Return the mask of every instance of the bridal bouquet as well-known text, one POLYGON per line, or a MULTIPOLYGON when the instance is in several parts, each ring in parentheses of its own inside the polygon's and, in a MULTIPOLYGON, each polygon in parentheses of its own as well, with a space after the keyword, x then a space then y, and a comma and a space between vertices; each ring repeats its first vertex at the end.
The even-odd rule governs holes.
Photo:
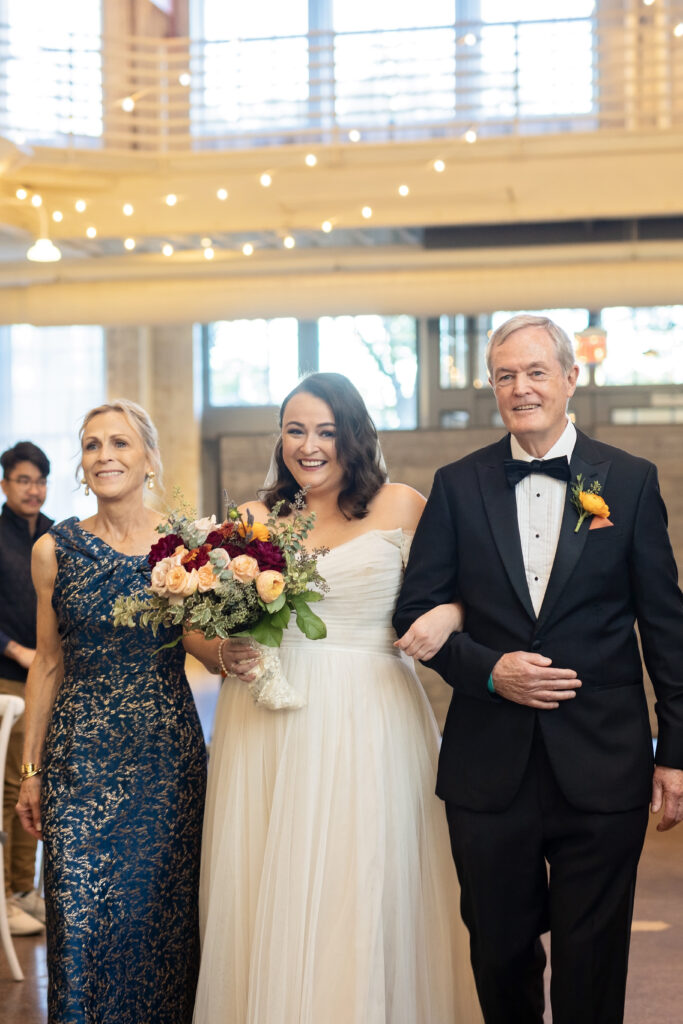
POLYGON ((184 512, 173 511, 156 529, 162 536, 150 549, 151 582, 145 597, 117 597, 114 606, 115 626, 148 625, 155 636, 160 627, 182 626, 184 631, 199 631, 207 638, 248 637, 261 656, 258 677, 247 684, 256 702, 272 709, 301 707, 305 702, 289 685, 283 675, 277 650, 293 614, 297 626, 310 640, 326 637, 326 626, 309 605, 321 600, 328 587, 317 567, 317 560, 327 549, 305 550, 303 542, 313 525, 314 514, 306 512, 304 495, 301 491, 290 505, 291 515, 286 519, 277 517, 284 503, 275 504, 265 523, 256 522, 250 512, 245 519, 233 504, 228 504, 226 520, 218 525, 215 515, 194 521, 184 512))

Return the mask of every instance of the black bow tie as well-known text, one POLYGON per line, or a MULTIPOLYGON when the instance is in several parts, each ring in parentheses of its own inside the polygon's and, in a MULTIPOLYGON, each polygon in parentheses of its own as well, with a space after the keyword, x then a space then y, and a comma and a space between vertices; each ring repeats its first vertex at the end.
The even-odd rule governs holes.
POLYGON ((536 460, 528 461, 512 459, 504 459, 504 467, 508 483, 513 488, 523 479, 527 476, 534 473, 544 474, 556 479, 568 482, 570 478, 569 462, 565 456, 544 460, 536 460))

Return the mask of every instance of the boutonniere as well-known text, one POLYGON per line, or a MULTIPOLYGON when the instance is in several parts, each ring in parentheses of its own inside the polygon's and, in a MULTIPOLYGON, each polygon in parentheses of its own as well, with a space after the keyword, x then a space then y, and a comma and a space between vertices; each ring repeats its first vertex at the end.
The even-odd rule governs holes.
POLYGON ((609 507, 600 495, 601 485, 599 481, 595 480, 589 485, 585 486, 582 474, 578 474, 575 482, 571 484, 572 504, 576 510, 579 517, 574 532, 578 532, 582 524, 587 517, 593 517, 590 528, 595 528, 614 525, 609 519, 610 511, 609 507))

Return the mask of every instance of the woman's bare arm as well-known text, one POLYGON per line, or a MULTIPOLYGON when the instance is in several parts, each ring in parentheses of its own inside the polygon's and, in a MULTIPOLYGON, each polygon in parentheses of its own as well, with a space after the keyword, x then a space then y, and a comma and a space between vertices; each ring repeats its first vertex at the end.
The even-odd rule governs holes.
MULTIPOLYGON (((25 735, 22 762, 42 768, 43 754, 46 734, 55 698, 63 678, 62 652, 56 616, 52 604, 52 598, 57 569, 54 539, 47 533, 34 544, 32 559, 32 577, 37 596, 37 641, 36 654, 29 670, 26 686, 25 735)), ((23 781, 21 785, 17 811, 23 826, 34 837, 40 839, 42 827, 40 812, 40 774, 23 781)))

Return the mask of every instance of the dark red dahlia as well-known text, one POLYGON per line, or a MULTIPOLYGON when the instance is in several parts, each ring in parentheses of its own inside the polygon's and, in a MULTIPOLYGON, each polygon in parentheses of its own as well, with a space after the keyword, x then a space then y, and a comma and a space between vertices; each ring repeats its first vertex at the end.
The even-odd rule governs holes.
POLYGON ((175 534, 168 534, 161 537, 161 539, 152 545, 148 559, 148 563, 152 568, 164 558, 173 554, 178 546, 183 545, 182 538, 175 534))
POLYGON ((226 547, 227 540, 231 537, 234 532, 234 524, 230 523, 225 523, 208 533, 205 543, 211 545, 212 548, 226 547))
POLYGON ((286 565, 284 556, 280 548, 276 545, 269 541, 263 541, 253 540, 245 547, 245 553, 256 559, 260 570, 263 571, 270 569, 282 572, 286 565))

